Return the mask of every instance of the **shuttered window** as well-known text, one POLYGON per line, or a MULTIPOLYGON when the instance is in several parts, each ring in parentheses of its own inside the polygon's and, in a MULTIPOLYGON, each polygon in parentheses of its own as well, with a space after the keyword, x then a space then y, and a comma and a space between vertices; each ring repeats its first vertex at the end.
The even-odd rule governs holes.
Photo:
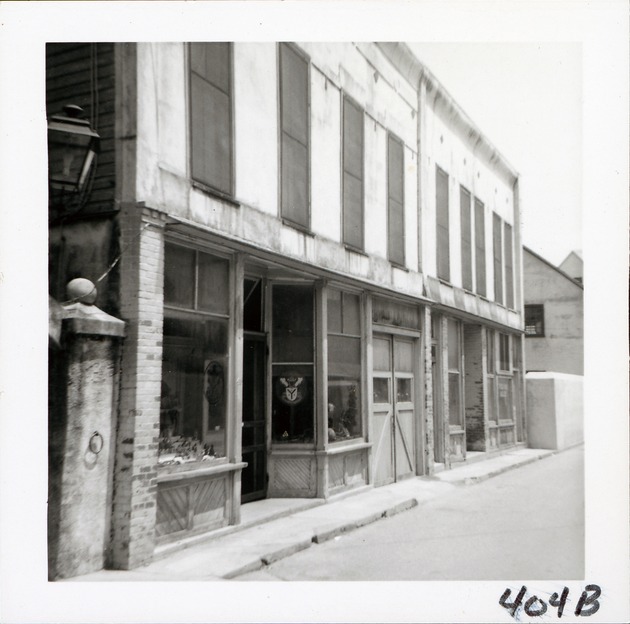
POLYGON ((193 179, 218 191, 229 195, 233 194, 232 87, 231 55, 233 54, 230 43, 190 43, 190 72, 191 166, 193 179))
POLYGON ((494 281, 495 301, 498 303, 503 304, 503 282, 502 259, 502 223, 500 218, 497 214, 493 214, 493 241, 494 263, 494 281))
POLYGON ((344 96, 343 105, 343 242, 348 245, 363 251, 364 240, 363 211, 363 173, 364 169, 363 160, 364 143, 363 120, 363 111, 348 98, 344 96))
POLYGON ((461 247, 462 271, 462 288, 472 291, 473 286, 472 273, 472 256, 471 233, 471 195, 466 189, 460 186, 461 247))
POLYGON ((514 306, 513 267, 513 245, 512 228, 510 224, 504 223, 504 253, 505 275, 505 284, 506 306, 512 310, 514 306))
POLYGON ((449 204, 448 181, 448 175, 438 167, 436 170, 436 221, 437 229, 436 234, 437 256, 437 268, 438 278, 450 281, 450 270, 449 229, 449 204))
POLYGON ((279 49, 281 140, 281 212, 283 218, 293 224, 309 229, 310 225, 309 210, 309 125, 308 121, 309 109, 309 71, 308 62, 287 44, 280 44, 279 49))
POLYGON ((399 265, 404 265, 405 259, 404 249, 405 245, 404 216, 404 154, 402 142, 389 133, 388 138, 387 169, 388 173, 388 256, 390 261, 399 265))
POLYGON ((476 249, 475 260, 476 292, 482 296, 486 296, 486 258, 485 235, 484 203, 475 198, 475 251, 476 249))

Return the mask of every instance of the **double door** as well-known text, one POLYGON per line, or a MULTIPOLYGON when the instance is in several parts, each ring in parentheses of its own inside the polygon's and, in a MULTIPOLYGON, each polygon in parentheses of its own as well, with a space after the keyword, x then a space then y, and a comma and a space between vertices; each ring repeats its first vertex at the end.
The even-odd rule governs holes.
POLYGON ((384 485, 415 474, 415 353, 415 340, 396 336, 384 335, 373 335, 373 403, 372 412, 374 449, 373 470, 373 481, 376 486, 384 485))

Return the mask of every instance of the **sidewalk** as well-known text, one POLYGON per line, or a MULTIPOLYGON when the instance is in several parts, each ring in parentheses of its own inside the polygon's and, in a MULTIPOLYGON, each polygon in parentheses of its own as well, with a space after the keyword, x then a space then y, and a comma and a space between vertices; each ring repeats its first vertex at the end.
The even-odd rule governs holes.
POLYGON ((454 488, 475 483, 554 454, 559 451, 519 448, 491 458, 471 463, 465 463, 430 477, 416 477, 378 488, 366 488, 354 494, 337 497, 326 502, 320 499, 269 499, 243 506, 241 525, 224 529, 209 536, 178 543, 156 552, 158 558, 148 565, 131 571, 104 570, 67 580, 72 581, 199 581, 226 580, 260 569, 264 566, 341 534, 401 512, 451 492, 454 488))

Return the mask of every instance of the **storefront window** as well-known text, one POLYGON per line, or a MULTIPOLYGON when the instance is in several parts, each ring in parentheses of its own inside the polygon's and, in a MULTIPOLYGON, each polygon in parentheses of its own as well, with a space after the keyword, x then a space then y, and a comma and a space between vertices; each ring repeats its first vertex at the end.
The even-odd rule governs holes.
POLYGON ((328 295, 328 442, 357 438, 362 435, 361 408, 361 343, 360 296, 330 289, 328 295))
POLYGON ((463 427, 461 392, 461 358, 460 335, 460 323, 452 319, 448 319, 447 327, 448 337, 448 367, 449 371, 448 375, 449 391, 449 422, 450 426, 463 427))
POLYGON ((499 369, 502 371, 510 371, 510 350, 509 346, 510 342, 510 336, 506 334, 499 334, 499 369))
POLYGON ((500 421, 513 421, 512 404, 512 379, 508 377, 498 377, 498 394, 499 416, 500 421))
POLYGON ((167 244, 165 258, 165 302, 163 336, 162 380, 160 410, 159 465, 174 470, 197 467, 200 462, 223 460, 226 455, 226 440, 225 436, 228 380, 228 323, 227 312, 229 304, 228 281, 229 261, 194 250, 167 244), (219 314, 198 313, 210 308, 219 314))
POLYGON ((273 443, 312 443, 314 439, 314 389, 313 378, 314 356, 313 332, 314 322, 314 302, 312 286, 294 285, 274 285, 272 295, 272 436, 273 443))

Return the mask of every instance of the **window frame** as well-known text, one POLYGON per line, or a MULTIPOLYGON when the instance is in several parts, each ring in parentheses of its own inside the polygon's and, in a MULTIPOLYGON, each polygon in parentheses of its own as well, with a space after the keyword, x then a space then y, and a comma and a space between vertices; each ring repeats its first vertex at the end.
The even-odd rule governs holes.
POLYGON ((341 114, 341 187, 342 222, 341 225, 342 237, 342 241, 345 247, 355 251, 364 252, 365 246, 365 111, 356 101, 346 93, 342 93, 341 102, 342 109, 341 114), (360 181, 361 194, 359 210, 360 216, 360 243, 358 246, 352 241, 347 240, 346 219, 345 186, 346 173, 356 179, 355 175, 346 168, 346 106, 348 105, 356 110, 360 117, 360 152, 361 160, 360 164, 361 176, 360 181))
POLYGON ((294 43, 288 42, 279 42, 277 46, 277 87, 278 109, 278 184, 279 215, 284 224, 309 234, 311 233, 311 193, 312 189, 311 178, 311 68, 310 57, 294 43), (291 139, 301 144, 300 140, 285 131, 284 124, 282 56, 285 49, 297 56, 305 64, 306 70, 306 145, 302 145, 306 151, 306 198, 306 208, 305 222, 303 223, 285 214, 285 209, 283 187, 284 180, 283 175, 283 164, 285 155, 283 145, 283 139, 285 135, 291 139))
MULTIPOLYGON (((545 325, 544 304, 524 304, 524 310, 525 338, 545 338, 545 325), (539 333, 536 329, 534 333, 529 333, 527 329, 528 327, 528 313, 535 312, 533 311, 540 312, 540 320, 541 330, 539 333)), ((537 323, 533 324, 536 325, 537 323)))
POLYGON ((460 233, 461 255, 462 287, 471 293, 473 289, 473 256, 472 225, 472 194, 462 185, 460 185, 460 233), (466 208, 463 199, 467 196, 468 204, 466 208), (465 250, 467 242, 468 247, 467 254, 465 250), (466 222, 467 228, 464 227, 466 222))
POLYGON ((480 296, 487 297, 487 278, 486 255, 486 238, 485 215, 485 205, 479 198, 475 197, 474 200, 475 246, 475 292, 480 296))
POLYGON ((450 177, 448 173, 438 165, 436 165, 435 188, 435 211, 436 233, 436 271, 438 279, 445 281, 450 283, 451 276, 450 265, 450 190, 450 177), (438 181, 442 175, 445 182, 446 196, 446 203, 442 210, 440 209, 438 181), (441 251, 440 238, 441 229, 445 232, 445 250, 441 251), (441 213, 445 218, 445 225, 441 224, 439 216, 441 213), (441 273, 441 259, 445 264, 445 273, 441 273))
POLYGON ((387 165, 386 167, 387 179, 387 257, 390 263, 395 266, 401 268, 405 268, 406 255, 405 251, 406 245, 405 210, 405 177, 404 173, 405 147, 404 142, 392 132, 387 131, 387 165), (401 197, 400 202, 391 195, 391 187, 390 180, 393 174, 398 173, 392 170, 392 160, 390 149, 392 143, 400 147, 401 159, 400 179, 401 187, 401 197), (401 257, 394 256, 393 252, 396 246, 392 244, 392 237, 394 233, 391 231, 392 211, 392 201, 400 204, 401 217, 402 239, 400 246, 402 253, 401 257))
POLYGON ((505 304, 508 309, 514 309, 515 303, 514 291, 513 248, 513 231, 512 227, 508 222, 503 222, 503 258, 505 281, 504 292, 505 304))
MULTIPOLYGON (((224 375, 224 382, 223 447, 224 455, 214 458, 209 463, 204 462, 203 467, 218 465, 230 461, 232 451, 229 435, 231 401, 232 403, 231 376, 229 363, 230 353, 233 348, 232 339, 234 322, 232 301, 233 297, 233 273, 234 269, 233 256, 209 247, 197 245, 178 239, 168 239, 164 243, 164 253, 166 257, 166 247, 177 247, 194 253, 193 260, 193 301, 191 307, 170 303, 163 299, 163 320, 171 319, 176 321, 204 323, 210 321, 214 321, 225 325, 226 337, 226 345, 224 375), (201 253, 226 262, 227 277, 226 308, 226 313, 209 311, 199 308, 199 257, 201 253)), ((175 467, 158 464, 158 468, 162 473, 183 472, 201 467, 200 459, 189 464, 185 463, 175 467)), ((206 433, 204 416, 200 441, 204 445, 204 437, 206 433)), ((160 361, 162 382, 164 378, 164 353, 160 361)), ((167 343, 171 336, 163 336, 163 343, 167 343)), ((160 444, 163 437, 160 432, 160 444)), ((160 400, 160 411, 163 405, 160 400)))
POLYGON ((188 157, 189 173, 193 186, 218 197, 234 202, 236 181, 235 152, 235 134, 234 121, 235 113, 234 90, 234 42, 189 42, 186 46, 187 50, 186 57, 188 65, 186 74, 187 82, 188 106, 188 157), (228 63, 229 91, 228 97, 230 101, 229 108, 229 143, 230 155, 229 159, 230 173, 230 179, 229 190, 222 189, 212 182, 195 175, 193 144, 193 137, 195 133, 193 117, 193 98, 192 94, 193 82, 193 73, 201 79, 207 82, 217 89, 222 90, 192 69, 192 44, 212 45, 214 43, 227 43, 229 56, 228 63))
MULTIPOLYGON (((359 403, 358 424, 360 433, 348 437, 332 440, 326 435, 326 445, 336 445, 351 441, 364 440, 366 436, 366 424, 363 416, 367 399, 364 395, 366 385, 365 357, 365 346, 363 338, 365 331, 365 303, 362 294, 335 284, 328 284, 323 292, 326 299, 326 325, 325 334, 327 342, 331 337, 340 336, 359 340, 359 378, 358 382, 359 392, 359 403), (343 309, 345 296, 353 296, 358 298, 359 327, 359 334, 344 332, 343 320, 344 316, 343 309), (339 292, 341 301, 340 308, 342 324, 340 331, 332 331, 329 326, 328 317, 328 304, 331 291, 339 292)), ((329 404, 328 390, 330 382, 330 351, 329 347, 325 363, 326 369, 324 380, 326 387, 326 404, 329 404)))
POLYGON ((447 317, 447 336, 446 355, 447 371, 449 390, 449 428, 452 432, 455 428, 458 430, 465 430, 465 398, 463 390, 464 369, 463 350, 463 325, 460 320, 452 317, 447 317), (459 413, 457 416, 457 423, 453 422, 450 408, 451 406, 451 380, 452 376, 456 376, 457 381, 459 413), (452 340, 453 336, 455 340, 457 368, 451 367, 451 356, 452 340), (454 332, 450 331, 454 328, 454 332))
POLYGON ((500 305, 504 305, 503 270, 503 251, 502 234, 503 230, 501 217, 493 211, 493 255, 494 277, 494 301, 500 305))

